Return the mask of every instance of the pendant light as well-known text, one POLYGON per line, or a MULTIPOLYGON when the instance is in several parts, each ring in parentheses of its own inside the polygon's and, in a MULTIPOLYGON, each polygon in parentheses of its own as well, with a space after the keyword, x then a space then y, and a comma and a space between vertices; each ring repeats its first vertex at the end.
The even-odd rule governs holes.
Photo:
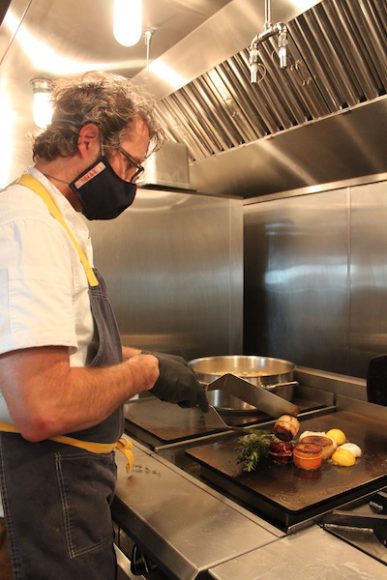
POLYGON ((46 128, 51 121, 53 111, 52 108, 51 96, 52 84, 50 80, 45 78, 35 78, 30 81, 31 83, 33 94, 33 119, 36 126, 42 129, 46 128))
POLYGON ((114 0, 113 19, 113 33, 116 40, 124 46, 129 47, 138 43, 142 35, 142 29, 143 11, 142 0, 114 0))

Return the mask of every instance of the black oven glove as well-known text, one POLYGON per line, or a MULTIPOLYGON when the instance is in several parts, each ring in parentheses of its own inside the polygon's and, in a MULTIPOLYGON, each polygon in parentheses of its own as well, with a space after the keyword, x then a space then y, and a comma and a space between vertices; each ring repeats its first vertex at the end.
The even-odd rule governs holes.
POLYGON ((176 403, 181 407, 192 407, 199 406, 202 411, 208 412, 209 408, 206 394, 204 389, 200 384, 195 374, 183 358, 175 355, 173 355, 151 352, 148 354, 152 354, 159 360, 159 376, 153 388, 149 392, 161 400, 176 403))

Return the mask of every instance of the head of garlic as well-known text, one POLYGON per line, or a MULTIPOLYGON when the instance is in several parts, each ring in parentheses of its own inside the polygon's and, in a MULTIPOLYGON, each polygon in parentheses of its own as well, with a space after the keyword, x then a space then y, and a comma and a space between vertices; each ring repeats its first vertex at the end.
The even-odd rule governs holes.
POLYGON ((361 448, 357 445, 353 443, 344 443, 343 445, 339 446, 339 449, 344 449, 348 451, 353 454, 354 457, 357 458, 361 457, 362 453, 362 452, 361 448))

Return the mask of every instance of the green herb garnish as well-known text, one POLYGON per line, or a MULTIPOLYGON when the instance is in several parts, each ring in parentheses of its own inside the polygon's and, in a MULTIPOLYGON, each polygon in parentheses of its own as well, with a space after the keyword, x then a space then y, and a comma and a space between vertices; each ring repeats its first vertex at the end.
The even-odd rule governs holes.
POLYGON ((259 463, 268 457, 269 448, 271 443, 274 441, 278 441, 277 437, 272 433, 266 431, 253 429, 251 435, 242 436, 239 440, 239 446, 238 463, 242 463, 244 471, 250 472, 256 469, 259 463))

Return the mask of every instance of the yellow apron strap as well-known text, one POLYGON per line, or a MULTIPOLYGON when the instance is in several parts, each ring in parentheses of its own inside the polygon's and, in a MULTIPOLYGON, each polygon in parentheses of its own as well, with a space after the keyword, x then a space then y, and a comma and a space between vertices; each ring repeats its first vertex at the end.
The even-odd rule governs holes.
POLYGON ((116 449, 125 455, 127 462, 126 466, 126 470, 128 473, 133 469, 134 465, 134 460, 133 445, 130 439, 126 435, 122 435, 120 439, 116 442, 116 449))
MULTIPOLYGON (((77 439, 65 436, 56 436, 49 438, 49 440, 69 445, 76 447, 95 453, 108 453, 112 451, 116 448, 116 442, 112 443, 97 443, 79 440, 77 439)), ((0 431, 16 433, 20 434, 20 430, 14 425, 10 423, 0 421, 0 431)))
MULTIPOLYGON (((54 200, 44 186, 36 179, 27 174, 23 174, 16 182, 29 188, 33 191, 44 201, 53 217, 58 220, 65 229, 71 240, 79 256, 85 271, 90 286, 97 286, 99 283, 89 262, 86 255, 71 232, 54 200)), ((100 443, 84 441, 66 436, 56 436, 49 438, 49 440, 83 449, 93 453, 109 453, 116 449, 123 453, 127 460, 127 464, 126 468, 128 472, 133 468, 134 462, 133 447, 131 442, 127 436, 123 435, 117 442, 111 443, 100 443)), ((0 431, 16 433, 21 433, 15 425, 5 422, 0 421, 0 431)))
POLYGON ((17 183, 24 185, 33 191, 44 201, 53 217, 58 220, 65 229, 71 240, 78 254, 86 274, 90 286, 98 286, 98 281, 84 251, 82 249, 66 223, 60 211, 55 202, 47 190, 37 179, 30 175, 24 173, 17 181, 17 183))
MULTIPOLYGON (((66 436, 55 436, 48 439, 55 442, 73 446, 94 453, 109 453, 116 449, 124 454, 127 460, 126 470, 129 472, 133 469, 134 463, 133 445, 129 438, 124 434, 117 442, 111 443, 100 443, 84 441, 66 436)), ((10 423, 0 421, 0 431, 5 432, 20 433, 16 426, 10 423)))
POLYGON ((65 436, 56 436, 49 438, 52 441, 69 445, 76 447, 95 453, 108 453, 114 450, 116 446, 116 443, 100 443, 84 441, 69 437, 65 436))

